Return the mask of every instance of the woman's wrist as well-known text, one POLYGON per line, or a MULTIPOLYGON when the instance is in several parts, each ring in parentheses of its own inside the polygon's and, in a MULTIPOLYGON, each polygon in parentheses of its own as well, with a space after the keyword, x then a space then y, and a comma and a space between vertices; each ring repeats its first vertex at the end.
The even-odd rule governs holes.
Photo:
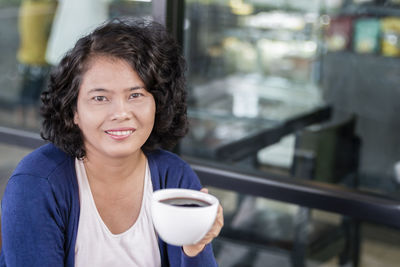
POLYGON ((186 256, 190 257, 194 257, 198 255, 198 254, 204 250, 205 246, 205 244, 201 244, 197 245, 192 245, 184 246, 182 247, 183 251, 184 252, 186 256))

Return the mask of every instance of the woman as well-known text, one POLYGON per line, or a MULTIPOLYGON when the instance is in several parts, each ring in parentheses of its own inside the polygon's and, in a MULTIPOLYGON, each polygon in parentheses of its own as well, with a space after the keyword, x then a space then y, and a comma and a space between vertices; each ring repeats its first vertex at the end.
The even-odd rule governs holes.
POLYGON ((149 206, 152 192, 162 188, 201 188, 198 178, 186 163, 173 154, 161 149, 171 148, 187 131, 184 73, 184 62, 177 45, 160 25, 153 23, 112 21, 79 40, 75 46, 62 60, 50 77, 49 91, 42 94, 42 105, 43 122, 42 137, 52 142, 36 150, 21 161, 9 181, 2 202, 2 223, 3 245, 0 261, 2 266, 216 266, 210 243, 218 234, 223 224, 222 208, 220 206, 215 223, 203 240, 194 245, 178 247, 167 244, 157 237, 152 224, 149 206))

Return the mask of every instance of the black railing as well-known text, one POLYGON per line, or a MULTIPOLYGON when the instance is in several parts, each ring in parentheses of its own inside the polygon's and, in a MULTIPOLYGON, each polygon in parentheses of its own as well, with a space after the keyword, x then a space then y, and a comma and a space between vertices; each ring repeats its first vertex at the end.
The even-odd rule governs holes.
POLYGON ((202 183, 207 186, 211 186, 234 191, 239 193, 262 197, 275 200, 327 211, 349 216, 363 221, 367 221, 381 224, 397 228, 400 228, 400 201, 379 195, 375 195, 357 190, 351 189, 341 186, 318 182, 275 175, 258 176, 253 174, 247 174, 234 171, 221 169, 220 167, 208 166, 202 162, 197 161, 193 159, 186 159, 198 175, 202 183))
POLYGON ((5 127, 0 126, 0 142, 6 144, 19 146, 21 147, 34 149, 46 143, 40 136, 38 133, 23 130, 5 127))

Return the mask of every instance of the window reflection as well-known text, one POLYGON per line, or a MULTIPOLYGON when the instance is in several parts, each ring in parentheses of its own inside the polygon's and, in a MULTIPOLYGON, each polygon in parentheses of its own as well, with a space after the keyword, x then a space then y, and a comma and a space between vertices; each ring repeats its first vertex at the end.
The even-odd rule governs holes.
POLYGON ((288 1, 203 1, 187 0, 185 10, 185 37, 184 50, 188 63, 189 111, 193 126, 181 149, 181 153, 221 161, 231 161, 231 158, 218 157, 220 150, 228 146, 245 151, 237 161, 256 156, 258 163, 269 165, 269 159, 283 155, 282 165, 287 166, 291 161, 286 156, 296 154, 295 134, 314 124, 336 124, 356 115, 355 133, 361 140, 359 163, 360 188, 377 192, 390 192, 394 197, 399 188, 395 174, 395 164, 399 162, 400 144, 396 134, 399 125, 396 120, 399 78, 397 74, 399 67, 400 6, 398 1, 344 1, 340 0, 288 1), (332 115, 320 119, 321 107, 331 107, 332 115), (252 151, 244 140, 255 136, 252 151), (282 124, 295 126, 288 128, 277 130, 282 124))
MULTIPOLYGON (((316 0, 310 1, 262 0, 217 0, 211 1, 185 0, 184 50, 188 63, 188 71, 190 132, 181 143, 180 152, 184 155, 205 159, 231 168, 254 172, 267 177, 272 173, 278 173, 292 179, 304 179, 334 184, 338 186, 372 192, 399 199, 400 140, 397 136, 399 125, 397 118, 399 110, 398 100, 400 41, 400 2, 393 0, 380 1, 364 0, 316 0), (328 116, 325 107, 331 108, 328 116)), ((252 197, 216 192, 228 208, 226 232, 221 239, 219 261, 225 266, 245 264, 249 266, 268 266, 267 262, 274 262, 271 266, 297 266, 288 259, 269 254, 262 261, 261 247, 249 249, 243 243, 256 241, 262 234, 270 243, 274 234, 295 232, 299 224, 288 226, 286 205, 282 206, 252 197), (224 244, 224 238, 232 238, 232 242, 224 244), (235 219, 242 212, 242 221, 235 219), (276 228, 267 228, 275 222, 276 228)), ((349 218, 324 214, 295 206, 295 221, 306 216, 310 219, 305 231, 310 231, 316 220, 324 219, 339 226, 343 223, 351 224, 353 234, 359 232, 368 240, 361 254, 360 266, 368 266, 376 261, 383 265, 396 264, 396 253, 388 253, 387 260, 368 258, 365 253, 376 255, 390 238, 386 236, 377 243, 371 242, 371 227, 363 223, 361 229, 349 218), (370 248, 376 245, 376 250, 370 248)), ((336 266, 345 262, 345 255, 327 260, 313 262, 304 246, 308 266, 336 266)), ((348 253, 358 254, 356 241, 345 248, 348 253)), ((339 244, 331 241, 332 248, 339 244)), ((354 236, 346 241, 358 239, 354 236)), ((318 237, 328 237, 324 233, 318 237)), ((313 248, 321 248, 321 243, 313 248)))
POLYGON ((17 102, 16 115, 16 123, 28 127, 35 127, 38 120, 37 106, 40 98, 40 94, 45 86, 50 67, 46 58, 46 49, 50 31, 54 15, 57 5, 57 1, 34 1, 22 0, 19 8, 18 19, 19 41, 19 46, 17 54, 18 68, 20 78, 19 91, 19 96, 17 102))
POLYGON ((325 24, 320 8, 325 7, 325 1, 251 1, 186 1, 185 19, 185 54, 188 61, 189 101, 190 105, 189 112, 192 122, 191 132, 182 145, 182 153, 196 156, 197 151, 210 150, 200 156, 224 161, 229 159, 215 156, 221 153, 217 150, 226 145, 234 147, 238 143, 237 150, 243 149, 240 144, 242 139, 253 135, 265 140, 257 145, 253 142, 254 150, 245 152, 242 156, 253 156, 266 145, 271 145, 287 134, 292 133, 312 123, 320 122, 321 108, 329 106, 323 98, 321 83, 321 53, 323 52, 322 31, 325 24), (280 129, 283 124, 290 124, 291 120, 304 116, 314 117, 309 122, 297 124, 299 128, 287 129, 280 129), (198 142, 205 144, 200 149, 195 145, 189 145, 198 142), (201 131, 207 133, 203 140, 199 139, 201 131), (225 132, 226 136, 221 136, 221 132, 225 132), (222 141, 215 143, 218 138, 222 141))

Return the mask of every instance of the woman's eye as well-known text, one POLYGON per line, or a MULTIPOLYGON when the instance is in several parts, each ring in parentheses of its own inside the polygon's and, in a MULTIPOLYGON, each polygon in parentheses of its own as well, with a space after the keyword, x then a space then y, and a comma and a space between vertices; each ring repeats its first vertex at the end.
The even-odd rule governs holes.
POLYGON ((129 98, 132 99, 137 98, 143 95, 144 94, 138 93, 134 93, 130 94, 129 98))
POLYGON ((93 99, 94 100, 97 102, 103 102, 107 100, 108 99, 104 96, 94 96, 93 99))

